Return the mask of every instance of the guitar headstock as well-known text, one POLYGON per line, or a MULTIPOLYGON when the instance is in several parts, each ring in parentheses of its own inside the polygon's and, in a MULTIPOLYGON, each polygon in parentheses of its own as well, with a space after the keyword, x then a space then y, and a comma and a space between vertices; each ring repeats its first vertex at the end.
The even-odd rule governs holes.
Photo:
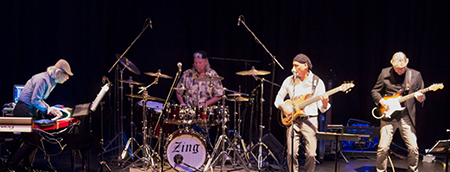
POLYGON ((354 81, 346 81, 348 82, 344 82, 340 87, 339 85, 339 90, 343 92, 347 93, 352 90, 350 89, 353 88, 355 86, 353 82, 354 81))
POLYGON ((427 88, 429 88, 429 90, 435 91, 439 89, 443 89, 444 85, 441 83, 434 83, 436 84, 433 84, 427 88))

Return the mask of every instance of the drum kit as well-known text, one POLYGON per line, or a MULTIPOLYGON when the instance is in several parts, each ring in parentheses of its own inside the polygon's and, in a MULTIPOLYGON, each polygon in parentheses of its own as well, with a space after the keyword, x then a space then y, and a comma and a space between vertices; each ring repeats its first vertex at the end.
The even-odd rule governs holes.
MULTIPOLYGON (((159 78, 168 79, 174 78, 163 73, 159 70, 156 72, 145 72, 146 75, 156 77, 153 83, 143 87, 144 83, 134 81, 131 77, 126 80, 120 79, 119 82, 128 84, 131 90, 131 94, 126 94, 131 103, 130 121, 131 129, 131 135, 124 149, 119 157, 119 165, 123 167, 130 160, 134 161, 126 167, 138 166, 138 163, 143 163, 142 168, 144 170, 151 169, 157 172, 157 161, 161 162, 161 170, 165 159, 175 171, 206 171, 212 169, 216 163, 222 162, 222 168, 226 161, 231 159, 233 164, 238 163, 246 172, 250 170, 250 155, 240 134, 241 130, 241 104, 250 100, 245 93, 224 88, 221 101, 217 105, 209 106, 187 106, 176 104, 167 105, 167 100, 157 97, 148 94, 147 89, 151 86, 158 83, 159 78), (138 99, 137 104, 142 107, 142 117, 138 123, 142 123, 142 145, 137 141, 133 133, 136 127, 133 117, 134 113, 134 99, 138 99), (216 143, 211 154, 207 151, 208 135, 208 129, 213 126, 217 126, 221 128, 221 135, 217 138, 216 143), (234 131, 232 139, 229 139, 226 133, 227 123, 230 119, 230 114, 233 114, 234 124, 234 131), (174 131, 165 131, 169 137, 164 137, 162 129, 164 125, 173 125, 179 128, 174 131), (229 111, 226 101, 233 102, 234 106, 234 112, 229 111), (193 129, 192 125, 196 125, 201 127, 205 133, 199 132, 193 129), (138 94, 133 94, 133 89, 135 85, 140 86, 138 94), (152 124, 153 115, 159 115, 158 122, 152 124), (153 138, 158 138, 157 144, 152 148, 151 143, 153 138), (164 154, 159 151, 155 151, 158 147, 163 148, 164 154), (138 145, 136 151, 133 145, 138 145), (230 94, 225 94, 227 90, 230 94), (230 156, 231 151, 234 153, 230 156)), ((257 71, 253 66, 251 70, 237 72, 236 75, 249 76, 267 75, 271 72, 258 70, 257 71)), ((140 73, 139 69, 130 61, 122 56, 120 61, 126 68, 136 74, 140 73)), ((197 81, 202 82, 212 82, 221 81, 225 78, 218 76, 208 76, 194 79, 197 81)), ((185 91, 188 89, 183 86, 181 87, 172 87, 172 90, 178 90, 185 91)), ((262 146, 263 143, 257 145, 262 146)))

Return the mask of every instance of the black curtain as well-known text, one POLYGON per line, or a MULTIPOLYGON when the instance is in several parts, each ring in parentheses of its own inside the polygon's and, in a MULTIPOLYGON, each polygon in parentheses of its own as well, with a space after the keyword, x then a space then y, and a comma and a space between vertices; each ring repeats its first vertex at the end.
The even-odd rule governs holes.
MULTIPOLYGON (((390 65, 389 60, 396 51, 403 51, 410 59, 409 67, 420 70, 427 86, 436 83, 449 84, 449 34, 450 26, 449 1, 300 1, 275 1, 271 0, 257 1, 149 1, 145 0, 123 1, 116 0, 108 1, 17 1, 8 0, 0 2, 1 71, 2 75, 1 103, 12 102, 12 85, 23 84, 34 74, 41 72, 61 58, 66 59, 71 65, 74 75, 65 84, 57 86, 48 99, 49 104, 62 104, 71 108, 77 104, 92 101, 102 86, 102 75, 112 80, 116 77, 115 70, 108 72, 116 60, 115 53, 122 54, 145 26, 145 19, 150 17, 154 28, 146 30, 125 55, 131 61, 143 72, 156 72, 159 68, 163 74, 174 76, 177 70, 176 62, 182 62, 184 71, 192 66, 192 53, 197 50, 205 50, 212 57, 248 60, 252 62, 210 59, 211 66, 224 78, 223 85, 229 89, 249 93, 260 83, 249 76, 237 76, 236 72, 250 69, 253 65, 258 70, 272 71, 272 59, 242 24, 237 26, 238 16, 243 14, 245 23, 283 66, 285 71, 276 66, 275 83, 281 84, 284 79, 291 74, 292 60, 297 53, 304 53, 310 57, 313 64, 313 72, 319 75, 326 84, 331 79, 335 88, 345 81, 354 81, 355 87, 349 94, 339 93, 332 96, 332 124, 345 124, 348 119, 353 118, 370 121, 372 126, 379 126, 379 122, 370 116, 374 104, 370 96, 370 91, 381 69, 390 65)), ((425 105, 419 109, 417 117, 417 132, 421 151, 432 146, 437 139, 449 139, 445 133, 450 121, 445 107, 450 105, 448 88, 428 93, 425 105)), ((269 113, 271 85, 265 82, 263 124, 267 127, 271 122, 271 131, 283 144, 285 138, 284 129, 277 123, 278 113, 274 107, 272 121, 268 121, 269 113)), ((172 80, 160 79, 159 83, 148 89, 150 95, 163 98, 167 97, 172 80)), ((150 84, 154 78, 144 74, 136 75, 125 69, 123 76, 125 80, 131 77, 136 81, 150 84)), ((113 110, 112 94, 104 98, 110 101, 105 105, 109 116, 113 110)), ((244 126, 250 127, 249 109, 245 115, 244 126)), ((259 112, 255 112, 253 129, 259 122, 259 112)), ((125 94, 131 93, 126 83, 124 89, 125 94)), ((129 101, 125 97, 124 106, 129 107, 129 101)), ((272 75, 262 76, 271 81, 272 75)), ((275 87, 273 95, 279 90, 275 87)), ((229 101, 230 110, 234 109, 229 101)), ((244 129, 243 135, 249 135, 244 129)))

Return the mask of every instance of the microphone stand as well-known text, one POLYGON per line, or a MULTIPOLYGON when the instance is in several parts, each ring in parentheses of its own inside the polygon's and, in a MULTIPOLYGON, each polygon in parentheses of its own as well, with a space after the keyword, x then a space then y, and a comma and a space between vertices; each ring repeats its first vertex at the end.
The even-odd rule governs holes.
MULTIPOLYGON (((293 104, 293 109, 291 115, 291 132, 290 130, 291 136, 291 166, 290 164, 291 171, 294 171, 294 153, 294 114, 296 111, 294 102, 293 104)), ((297 79, 295 71, 294 70, 293 79, 293 93, 292 97, 290 97, 292 101, 293 103, 295 98, 295 87, 296 79, 297 79)))
POLYGON ((273 56, 265 46, 256 36, 248 27, 245 22, 244 16, 240 14, 238 22, 238 27, 240 22, 241 23, 242 23, 246 29, 250 32, 255 39, 255 41, 261 45, 265 50, 272 58, 273 61, 278 64, 283 71, 284 69, 284 68, 277 60, 274 55, 273 56), (242 21, 241 19, 242 16, 242 21))
MULTIPOLYGON (((177 71, 177 72, 170 89, 165 101, 162 109, 159 115, 157 122, 155 126, 158 126, 159 123, 162 118, 164 112, 168 105, 168 103, 173 93, 175 83, 179 83, 178 82, 181 76, 181 71, 182 70, 177 71)), ((163 161, 164 153, 164 149, 163 151, 164 146, 162 146, 162 139, 160 138, 165 138, 163 134, 163 126, 161 126, 159 131, 160 135, 158 142, 159 142, 159 151, 161 160, 160 161, 160 171, 163 172, 164 170, 164 159, 163 161)), ((181 67, 179 68, 181 69, 181 67)))
POLYGON ((112 70, 122 58, 129 50, 134 44, 141 36, 145 30, 149 27, 151 27, 151 19, 150 22, 147 22, 150 18, 147 18, 146 21, 146 25, 145 26, 142 30, 138 35, 127 48, 120 56, 109 70, 108 72, 109 74, 112 70))
MULTIPOLYGON (((272 78, 271 82, 274 83, 275 78, 275 74, 276 68, 274 64, 275 62, 283 71, 284 69, 284 67, 280 64, 276 58, 265 46, 257 37, 249 28, 246 24, 245 21, 245 19, 243 15, 240 15, 238 19, 238 27, 241 22, 247 30, 251 33, 257 43, 261 45, 264 49, 270 56, 271 57, 273 62, 272 63, 273 67, 272 68, 272 78)), ((269 115, 268 122, 269 120, 268 127, 268 133, 263 137, 269 136, 273 136, 268 138, 272 138, 276 140, 276 139, 271 133, 271 124, 273 113, 273 103, 274 97, 273 99, 274 89, 274 84, 271 85, 270 93, 270 97, 269 104, 270 104, 269 109, 269 115)))
MULTIPOLYGON (((121 83, 120 86, 120 109, 116 108, 115 116, 118 110, 120 110, 119 115, 120 113, 120 117, 119 121, 120 121, 119 132, 111 142, 108 146, 117 138, 121 136, 122 134, 122 138, 119 138, 119 152, 122 152, 123 150, 122 148, 124 140, 122 139, 124 134, 123 131, 123 118, 124 120, 123 111, 123 83, 121 83)), ((150 27, 152 28, 152 23, 150 18, 145 19, 145 26, 142 30, 138 35, 127 48, 118 58, 108 71, 109 74, 116 65, 118 71, 119 67, 117 65, 119 61, 121 61, 124 56, 134 44, 141 36, 149 26, 150 27)), ((123 70, 128 67, 124 65, 126 67, 125 68, 121 70, 121 74, 120 79, 121 81, 123 78, 123 70)), ((117 73, 116 71, 115 83, 117 86, 117 73)), ((116 91, 115 89, 116 93, 117 95, 117 89, 116 91)), ((139 75, 140 73, 141 72, 137 73, 139 75)), ((116 100, 117 96, 115 96, 116 100)))
POLYGON ((279 161, 278 160, 266 144, 262 142, 262 135, 264 126, 263 125, 263 101, 264 103, 263 93, 264 87, 263 89, 264 81, 265 81, 272 84, 272 85, 276 85, 279 86, 278 84, 268 81, 263 78, 258 77, 254 75, 252 75, 255 79, 260 81, 260 87, 261 91, 260 96, 260 122, 259 129, 260 133, 259 134, 259 138, 258 143, 253 146, 250 150, 251 154, 254 156, 257 163, 258 170, 261 170, 264 163, 263 161, 267 158, 265 156, 263 159, 262 151, 262 147, 264 146, 266 150, 267 148, 268 154, 267 156, 272 156, 272 157, 279 165, 279 161), (258 147, 258 154, 257 158, 253 153, 252 150, 257 147, 258 147))

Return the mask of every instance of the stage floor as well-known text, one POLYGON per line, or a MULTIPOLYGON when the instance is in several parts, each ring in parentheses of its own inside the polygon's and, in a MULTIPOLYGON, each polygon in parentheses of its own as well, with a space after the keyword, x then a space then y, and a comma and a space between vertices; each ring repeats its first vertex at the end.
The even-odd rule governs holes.
MULTIPOLYGON (((342 172, 376 172, 375 163, 376 158, 373 153, 364 155, 346 152, 344 153, 348 161, 348 165, 342 157, 338 158, 337 165, 337 171, 342 172)), ((72 171, 71 164, 71 154, 69 151, 65 151, 57 156, 52 156, 50 160, 52 164, 57 171, 72 171)), ((422 162, 422 158, 420 158, 419 165, 419 171, 434 172, 441 172, 445 171, 443 165, 445 160, 443 155, 437 156, 437 161, 430 163, 422 162)), ((120 167, 117 163, 117 156, 109 156, 103 159, 113 171, 132 171, 136 172, 141 171, 153 171, 151 170, 143 170, 139 168, 139 164, 135 167, 120 167)), ((326 158, 316 166, 316 172, 331 172, 335 171, 335 163, 334 159, 326 158)), ((269 163, 260 170, 256 169, 256 163, 252 163, 252 167, 250 171, 287 171, 286 164, 281 165, 277 165, 273 163, 269 163)), ((36 169, 44 171, 53 171, 48 167, 48 163, 44 159, 42 153, 38 153, 34 165, 36 169)), ((393 156, 392 160, 395 167, 395 172, 406 172, 406 168, 407 166, 406 161, 393 156)), ((89 171, 98 171, 100 159, 98 152, 92 152, 89 171)), ((227 161, 225 167, 221 169, 218 165, 214 167, 213 171, 244 171, 241 166, 233 166, 227 161)), ((76 172, 83 170, 81 163, 81 158, 77 156, 74 164, 76 172)), ((175 170, 166 162, 162 170, 170 172, 175 171, 175 170)), ((388 171, 392 171, 389 163, 388 165, 388 171)), ((301 166, 299 171, 303 171, 303 167, 301 166)), ((329 157, 333 157, 335 155, 329 155, 329 157)), ((102 171, 106 171, 105 167, 102 171)), ((159 166, 157 171, 160 171, 159 166)), ((128 165, 132 163, 127 163, 128 165)))

